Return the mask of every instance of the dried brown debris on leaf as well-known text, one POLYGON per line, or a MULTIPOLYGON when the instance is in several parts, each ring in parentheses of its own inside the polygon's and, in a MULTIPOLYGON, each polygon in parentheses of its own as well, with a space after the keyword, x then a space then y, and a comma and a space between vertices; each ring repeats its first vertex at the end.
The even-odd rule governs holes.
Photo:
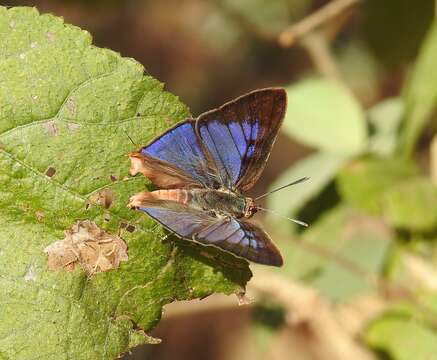
POLYGON ((48 266, 50 270, 55 271, 63 270, 71 272, 79 265, 89 276, 96 273, 118 268, 120 261, 128 261, 127 247, 124 241, 119 237, 108 233, 101 229, 93 222, 87 220, 83 221, 77 221, 71 228, 64 231, 65 235, 65 239, 54 242, 43 250, 48 257, 48 266))
POLYGON ((92 194, 89 198, 89 203, 94 204, 102 206, 106 209, 108 209, 112 204, 114 200, 115 196, 113 192, 109 189, 104 189, 99 191, 92 194))
POLYGON ((54 176, 56 172, 56 169, 52 167, 49 167, 46 171, 46 176, 50 177, 50 178, 54 176))

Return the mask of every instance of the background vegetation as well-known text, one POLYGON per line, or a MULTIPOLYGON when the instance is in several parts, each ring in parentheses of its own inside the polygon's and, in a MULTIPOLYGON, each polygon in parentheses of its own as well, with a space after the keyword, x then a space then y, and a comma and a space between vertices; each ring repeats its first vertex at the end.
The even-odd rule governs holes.
MULTIPOLYGON (((92 53, 77 41, 78 34, 65 35, 62 46, 24 64, 3 49, 0 97, 1 150, 33 169, 45 171, 55 160, 60 182, 83 199, 59 198, 60 190, 28 182, 16 162, 3 165, 1 201, 3 226, 0 250, 20 252, 9 244, 26 239, 29 257, 12 263, 10 256, 2 263, 1 284, 15 305, 4 297, 1 337, 0 358, 34 359, 26 339, 36 332, 50 333, 45 315, 32 316, 22 310, 23 298, 31 299, 31 314, 53 314, 55 297, 41 298, 29 284, 29 276, 45 268, 44 246, 61 238, 74 219, 85 217, 83 207, 88 195, 103 187, 110 173, 121 179, 128 166, 121 156, 132 149, 122 130, 140 144, 169 125, 163 119, 175 122, 190 113, 198 114, 253 89, 269 86, 284 86, 288 92, 289 102, 285 123, 266 170, 252 194, 260 194, 304 175, 312 180, 270 196, 263 206, 310 223, 309 229, 298 228, 279 217, 258 217, 284 254, 285 265, 281 270, 251 265, 253 276, 246 287, 252 304, 239 307, 234 296, 214 295, 202 301, 176 302, 166 306, 161 322, 149 335, 164 339, 160 345, 144 345, 125 355, 125 359, 386 359, 437 359, 437 145, 435 109, 437 98, 437 29, 434 23, 434 1, 266 0, 102 1, 9 1, 7 5, 35 5, 41 13, 51 13, 92 33, 95 46, 112 49, 143 64, 147 73, 166 84, 166 90, 181 100, 162 92, 159 85, 134 64, 111 53, 92 53), (83 118, 62 101, 83 80, 73 66, 85 58, 89 56, 89 72, 95 71, 97 62, 115 71, 114 77, 81 94, 86 103, 83 118), (89 115, 103 124, 101 133, 85 129, 74 140, 66 129, 58 127, 47 148, 34 131, 15 130, 38 118, 79 123, 89 115), (61 73, 64 81, 49 91, 54 96, 41 100, 39 109, 19 96, 35 80, 20 75, 25 67, 55 78, 61 73), (120 129, 121 119, 133 117, 134 109, 140 109, 141 116, 155 116, 153 126, 130 120, 120 129), (74 161, 65 163, 57 154, 73 147, 74 161), (44 211, 48 221, 35 219, 31 212, 44 211), (8 335, 11 328, 20 333, 19 342, 8 335), (77 143, 90 144, 83 153, 73 146, 77 143), (12 112, 6 104, 17 104, 23 113, 12 112), (103 157, 95 147, 116 155, 103 157), (24 330, 30 320, 40 326, 24 330), (26 155, 34 147, 39 151, 34 157, 26 155), (13 181, 4 175, 14 170, 13 181), (31 200, 21 192, 34 192, 31 200), (108 106, 120 102, 116 110, 108 106)), ((36 279, 55 287, 64 300, 71 295, 90 315, 95 339, 104 339, 104 358, 110 358, 140 342, 139 329, 151 329, 159 320, 161 307, 175 300, 198 298, 215 292, 238 293, 249 277, 248 269, 231 258, 204 261, 198 249, 183 245, 157 245, 162 234, 149 220, 133 219, 122 206, 129 194, 147 185, 133 182, 111 190, 119 195, 111 210, 112 221, 105 221, 106 210, 97 207, 85 215, 109 231, 116 231, 120 220, 142 221, 135 226, 154 231, 151 235, 122 233, 135 257, 116 271, 100 274, 84 286, 88 292, 75 298, 86 278, 79 269, 71 275, 45 274, 36 279), (128 302, 120 304, 127 289, 143 287, 152 280, 152 290, 134 292, 128 302), (145 253, 172 260, 167 274, 166 261, 153 262, 145 253), (94 306, 96 297, 103 302, 98 312, 94 306), (106 323, 111 313, 118 321, 106 323), (133 316, 122 319, 125 311, 133 316)), ((26 32, 46 31, 44 20, 37 25, 28 14, 0 11, 0 34, 10 30, 11 21, 27 23, 26 32)), ((101 355, 98 341, 87 343, 84 328, 73 328, 63 339, 72 353, 82 347, 101 355)), ((9 31, 0 43, 19 49, 28 35, 11 39, 9 31)), ((61 358, 54 342, 46 345, 45 358, 61 358)), ((42 86, 35 95, 42 97, 49 92, 42 86)), ((59 304, 61 314, 69 309, 59 304)))

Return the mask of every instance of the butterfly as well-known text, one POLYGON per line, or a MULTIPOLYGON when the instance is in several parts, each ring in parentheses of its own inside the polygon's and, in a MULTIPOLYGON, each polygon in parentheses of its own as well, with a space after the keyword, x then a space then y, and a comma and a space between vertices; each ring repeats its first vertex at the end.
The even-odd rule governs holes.
POLYGON ((206 245, 211 245, 253 262, 273 266, 280 266, 284 263, 281 254, 266 232, 248 220, 260 209, 252 198, 243 195, 254 185, 261 175, 272 149, 285 113, 287 100, 285 90, 281 88, 267 88, 253 91, 195 118, 189 118, 175 125, 136 152, 130 153, 131 166, 130 173, 133 176, 140 172, 161 190, 143 191, 131 197, 128 206, 146 213, 180 238, 206 245))

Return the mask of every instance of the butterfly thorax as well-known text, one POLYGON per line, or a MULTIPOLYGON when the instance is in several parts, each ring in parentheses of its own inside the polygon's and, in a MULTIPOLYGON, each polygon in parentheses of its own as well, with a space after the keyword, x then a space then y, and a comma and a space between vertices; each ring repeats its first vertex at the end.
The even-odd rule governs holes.
POLYGON ((256 211, 256 206, 254 203, 253 199, 242 196, 228 191, 220 190, 198 189, 187 190, 189 195, 187 201, 191 206, 204 211, 209 211, 221 216, 229 216, 239 218, 245 217, 248 218, 252 216, 256 211))

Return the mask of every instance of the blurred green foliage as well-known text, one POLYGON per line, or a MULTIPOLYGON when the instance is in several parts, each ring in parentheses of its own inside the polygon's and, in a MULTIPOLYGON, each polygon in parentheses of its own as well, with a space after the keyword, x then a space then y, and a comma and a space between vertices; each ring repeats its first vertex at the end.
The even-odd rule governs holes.
POLYGON ((256 304, 252 310, 252 315, 253 321, 259 323, 263 326, 266 326, 272 329, 277 329, 285 325, 285 311, 280 305, 266 301, 261 304, 256 304))
POLYGON ((352 161, 337 173, 337 189, 344 201, 373 215, 381 215, 382 211, 381 207, 382 197, 385 192, 407 177, 414 174, 413 164, 396 158, 386 158, 382 159, 375 157, 369 157, 352 161))
POLYGON ((400 135, 399 152, 406 157, 411 157, 414 150, 415 146, 435 107, 437 99, 437 73, 435 70, 435 65, 437 57, 437 27, 434 23, 430 28, 420 51, 416 64, 406 85, 404 91, 405 114, 400 135))
MULTIPOLYGON (((293 139, 313 148, 314 152, 291 166, 271 185, 271 189, 302 176, 311 176, 311 182, 270 196, 269 206, 289 216, 303 214, 314 221, 308 230, 297 232, 296 226, 272 217, 268 219, 303 244, 303 248, 294 244, 281 244, 285 257, 285 272, 294 279, 298 279, 318 289, 321 294, 338 303, 345 303, 361 294, 368 294, 379 290, 366 281, 366 274, 374 274, 382 281, 388 280, 413 291, 404 306, 408 311, 399 312, 396 305, 371 322, 361 336, 367 345, 393 359, 432 359, 437 355, 437 336, 434 319, 437 315, 436 308, 422 303, 434 295, 433 287, 410 283, 417 272, 430 272, 431 279, 437 266, 434 254, 437 241, 437 194, 436 179, 431 178, 428 154, 430 145, 429 134, 425 140, 422 135, 429 126, 437 101, 437 81, 435 67, 437 63, 437 32, 434 26, 430 26, 416 61, 398 97, 384 98, 367 109, 355 95, 335 81, 320 77, 301 80, 288 87, 289 103, 283 131, 293 139), (311 249, 312 244, 328 250, 326 254, 315 254, 311 249), (326 207, 324 203, 333 196, 337 200, 326 207), (411 255, 416 262, 411 264, 411 255)), ((382 62, 399 65, 412 55, 421 33, 429 22, 429 3, 419 2, 414 9, 422 20, 420 25, 409 24, 399 32, 389 28, 402 26, 411 7, 404 2, 371 2, 367 4, 367 19, 380 27, 368 31, 369 42, 382 62), (389 23, 387 34, 380 34, 381 22, 389 23), (412 27, 416 30, 412 34, 405 32, 412 27)))
POLYGON ((426 0, 417 0, 413 2, 406 0, 369 0, 364 2, 364 19, 362 28, 363 36, 371 47, 387 67, 399 67, 415 57, 420 43, 424 35, 428 30, 433 18, 434 6, 432 1, 426 0))
POLYGON ((288 99, 288 106, 282 130, 303 143, 321 150, 347 154, 353 154, 361 152, 367 142, 367 131, 364 112, 357 100, 348 89, 332 81, 326 79, 316 78, 301 81, 287 89, 288 99))

